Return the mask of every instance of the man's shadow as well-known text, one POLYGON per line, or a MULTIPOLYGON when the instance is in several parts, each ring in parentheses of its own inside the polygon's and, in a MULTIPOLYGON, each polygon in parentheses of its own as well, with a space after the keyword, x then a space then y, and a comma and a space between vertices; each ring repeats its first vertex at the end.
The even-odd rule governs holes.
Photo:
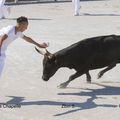
MULTIPOLYGON (((24 97, 14 96, 6 96, 12 98, 8 101, 3 103, 0 103, 0 105, 3 104, 20 104, 22 106, 30 106, 34 105, 45 106, 57 106, 61 107, 61 110, 63 104, 67 106, 67 105, 69 106, 70 105, 74 105, 74 108, 66 109, 68 111, 61 113, 56 114, 53 116, 59 116, 63 115, 68 114, 82 110, 92 109, 95 108, 99 107, 103 108, 104 107, 111 108, 118 107, 118 105, 116 104, 112 104, 108 102, 107 104, 101 103, 100 104, 96 103, 95 102, 96 99, 105 99, 105 96, 104 98, 102 97, 98 97, 99 94, 99 96, 102 95, 110 96, 113 95, 120 95, 120 87, 116 87, 108 86, 94 83, 97 84, 95 85, 101 86, 104 88, 96 89, 83 89, 88 91, 84 91, 76 93, 58 93, 58 95, 64 95, 66 98, 69 94, 69 96, 73 95, 78 96, 87 96, 88 98, 85 102, 79 103, 81 102, 64 102, 64 101, 62 102, 46 100, 42 101, 25 101, 27 102, 23 101, 26 99, 24 97)), ((72 89, 74 88, 70 88, 68 89, 72 89)))
MULTIPOLYGON (((45 18, 28 18, 28 20, 33 21, 48 21, 53 19, 45 18)), ((8 20, 17 20, 17 18, 5 18, 8 20)))
POLYGON ((118 16, 119 18, 120 14, 108 13, 82 13, 78 16, 118 16))
POLYGON ((80 0, 84 2, 85 1, 106 1, 104 0, 80 0))

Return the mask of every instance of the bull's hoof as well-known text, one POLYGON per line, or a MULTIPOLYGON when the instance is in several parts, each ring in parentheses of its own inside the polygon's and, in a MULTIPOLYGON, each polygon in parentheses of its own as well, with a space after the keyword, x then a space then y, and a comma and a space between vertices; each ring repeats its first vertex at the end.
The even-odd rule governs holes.
POLYGON ((98 79, 99 79, 104 75, 100 72, 99 72, 97 78, 98 79))
POLYGON ((65 82, 63 83, 56 87, 63 89, 65 89, 67 86, 69 84, 65 82))
POLYGON ((86 81, 88 82, 86 83, 91 83, 91 79, 89 78, 88 77, 86 81))
POLYGON ((87 83, 89 83, 90 85, 91 81, 91 80, 88 81, 87 79, 87 83))

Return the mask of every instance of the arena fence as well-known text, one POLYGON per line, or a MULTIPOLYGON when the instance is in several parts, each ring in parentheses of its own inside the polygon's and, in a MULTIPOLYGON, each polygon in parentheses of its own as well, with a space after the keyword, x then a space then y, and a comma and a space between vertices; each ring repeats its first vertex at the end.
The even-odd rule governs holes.
POLYGON ((30 3, 34 3, 47 2, 59 2, 62 1, 60 2, 65 1, 67 2, 68 1, 73 1, 71 0, 6 0, 6 4, 21 4, 30 3))

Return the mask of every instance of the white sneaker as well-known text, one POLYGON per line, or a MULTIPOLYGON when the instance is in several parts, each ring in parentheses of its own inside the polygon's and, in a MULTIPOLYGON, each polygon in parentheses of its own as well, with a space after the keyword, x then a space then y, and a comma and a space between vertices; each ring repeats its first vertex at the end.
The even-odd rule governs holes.
POLYGON ((74 16, 79 16, 79 13, 75 13, 77 14, 74 14, 74 16))
POLYGON ((0 19, 5 19, 5 16, 2 16, 0 19))

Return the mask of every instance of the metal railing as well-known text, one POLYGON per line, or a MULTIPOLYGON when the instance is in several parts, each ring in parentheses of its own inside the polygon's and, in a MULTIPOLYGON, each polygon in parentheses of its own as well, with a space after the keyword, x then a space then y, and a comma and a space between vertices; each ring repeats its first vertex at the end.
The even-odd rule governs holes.
POLYGON ((10 5, 16 5, 27 4, 31 4, 44 3, 48 3, 59 2, 57 3, 62 2, 71 2, 73 0, 6 0, 5 4, 10 5))
MULTIPOLYGON (((43 1, 44 0, 6 0, 6 3, 33 3, 31 2, 35 3, 43 1)), ((52 1, 58 1, 56 0, 51 0, 52 1)), ((48 0, 49 2, 50 0, 48 0)), ((47 1, 47 0, 46 0, 46 1, 47 1)))

